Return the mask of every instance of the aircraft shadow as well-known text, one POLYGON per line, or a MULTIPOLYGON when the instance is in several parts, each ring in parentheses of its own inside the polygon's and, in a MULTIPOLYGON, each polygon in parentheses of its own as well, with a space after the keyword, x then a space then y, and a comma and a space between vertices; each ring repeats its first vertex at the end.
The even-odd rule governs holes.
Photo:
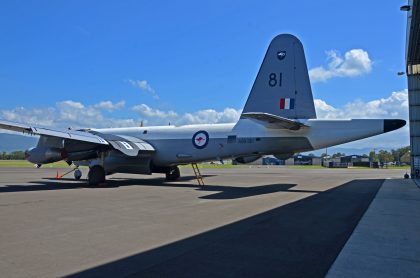
POLYGON ((205 199, 214 199, 212 200, 221 199, 235 199, 248 197, 260 195, 268 194, 276 192, 290 192, 313 193, 319 193, 319 191, 305 190, 301 190, 291 189, 297 185, 295 184, 268 184, 270 185, 265 185, 249 187, 242 187, 220 186, 206 186, 199 188, 199 190, 206 191, 221 191, 214 194, 203 196, 198 198, 205 199))
MULTIPOLYGON (((186 176, 175 182, 166 182, 164 178, 144 179, 131 179, 115 178, 109 179, 105 185, 95 186, 89 186, 83 179, 79 182, 75 182, 74 179, 61 179, 59 180, 47 178, 41 181, 36 181, 32 182, 28 185, 6 185, 0 187, 0 193, 20 192, 39 191, 75 189, 90 188, 112 188, 128 186, 147 186, 160 187, 183 188, 194 188, 200 191, 211 192, 217 192, 209 195, 199 197, 198 198, 212 200, 225 199, 236 199, 279 192, 291 192, 314 193, 318 193, 318 191, 291 189, 297 185, 295 184, 272 184, 248 187, 212 185, 199 186, 193 183, 182 183, 186 181, 191 181, 195 182, 195 176, 186 176)), ((203 177, 209 177, 212 175, 207 175, 203 177)))
POLYGON ((159 247, 72 274, 66 277, 324 277, 379 189, 384 180, 376 180, 354 180, 326 191, 311 195, 305 198, 206 232, 159 247))

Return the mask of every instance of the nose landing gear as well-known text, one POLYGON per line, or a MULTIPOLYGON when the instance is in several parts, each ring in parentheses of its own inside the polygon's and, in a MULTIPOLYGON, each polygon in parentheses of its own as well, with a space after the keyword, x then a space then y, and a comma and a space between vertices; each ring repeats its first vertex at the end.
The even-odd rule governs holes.
POLYGON ((80 180, 81 176, 82 178, 82 173, 80 169, 76 168, 74 172, 74 176, 75 180, 80 180))

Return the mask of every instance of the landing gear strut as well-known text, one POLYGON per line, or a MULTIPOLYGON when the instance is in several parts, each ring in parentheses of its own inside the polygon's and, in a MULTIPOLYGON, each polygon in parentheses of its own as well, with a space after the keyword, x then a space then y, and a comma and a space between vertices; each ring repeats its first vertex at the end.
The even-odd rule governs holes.
POLYGON ((91 167, 89 172, 88 175, 88 184, 92 186, 95 186, 105 182, 105 171, 103 167, 99 165, 94 165, 96 166, 91 167))
POLYGON ((175 181, 179 179, 180 177, 180 171, 178 166, 173 166, 175 167, 171 167, 166 174, 166 180, 169 181, 175 181))

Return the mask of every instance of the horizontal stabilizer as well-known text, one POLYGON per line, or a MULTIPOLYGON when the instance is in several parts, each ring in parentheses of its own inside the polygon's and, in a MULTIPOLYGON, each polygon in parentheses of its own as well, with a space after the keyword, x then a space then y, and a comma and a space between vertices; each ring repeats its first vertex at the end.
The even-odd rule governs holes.
POLYGON ((298 130, 304 127, 308 127, 308 126, 300 122, 267 113, 259 112, 250 112, 246 113, 242 113, 241 118, 256 120, 258 122, 264 125, 268 128, 277 129, 281 129, 298 130))

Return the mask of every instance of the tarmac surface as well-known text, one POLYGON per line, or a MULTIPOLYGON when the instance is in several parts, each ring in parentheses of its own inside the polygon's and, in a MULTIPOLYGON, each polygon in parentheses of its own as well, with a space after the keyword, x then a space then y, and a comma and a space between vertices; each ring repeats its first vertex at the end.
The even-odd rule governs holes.
POLYGON ((386 179, 376 196, 332 266, 328 273, 327 278, 366 277, 379 277, 383 278, 390 277, 418 278, 420 273, 420 188, 412 179, 386 179))
POLYGON ((323 277, 328 271, 377 193, 386 178, 402 178, 405 170, 367 169, 299 169, 281 167, 267 168, 252 168, 245 167, 228 169, 202 169, 206 186, 200 188, 192 174, 192 169, 181 168, 182 179, 176 182, 165 182, 162 175, 145 176, 118 174, 111 176, 106 186, 96 188, 70 179, 54 180, 57 169, 0 168, 0 270, 5 277, 55 277, 59 276, 82 277, 241 277, 323 277))

